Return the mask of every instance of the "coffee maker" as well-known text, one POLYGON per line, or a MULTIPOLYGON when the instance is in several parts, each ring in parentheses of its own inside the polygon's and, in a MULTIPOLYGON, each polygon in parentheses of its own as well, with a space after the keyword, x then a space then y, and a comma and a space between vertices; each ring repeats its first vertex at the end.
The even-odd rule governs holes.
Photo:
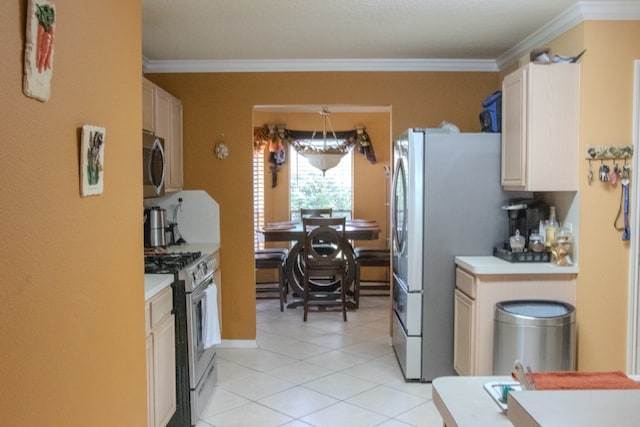
POLYGON ((524 199, 520 200, 513 200, 509 201, 501 208, 507 212, 509 224, 509 235, 505 238, 504 249, 511 251, 509 239, 516 234, 517 229, 520 235, 525 238, 525 248, 529 248, 529 238, 532 231, 538 232, 540 221, 548 219, 549 213, 549 206, 545 201, 534 199, 524 199))
POLYGON ((167 246, 166 233, 166 210, 156 206, 154 206, 149 209, 144 209, 144 243, 146 247, 163 247, 167 246))

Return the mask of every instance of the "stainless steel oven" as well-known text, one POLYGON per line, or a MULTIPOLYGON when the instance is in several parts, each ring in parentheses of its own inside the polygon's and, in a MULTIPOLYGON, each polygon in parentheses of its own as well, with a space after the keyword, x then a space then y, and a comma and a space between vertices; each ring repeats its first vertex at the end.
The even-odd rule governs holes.
POLYGON ((209 292, 218 293, 214 278, 214 272, 217 268, 217 258, 210 256, 206 256, 186 268, 186 280, 185 284, 189 374, 191 421, 192 425, 196 424, 201 413, 212 392, 217 375, 217 370, 215 366, 215 346, 207 346, 205 336, 208 328, 218 326, 218 306, 214 303, 217 298, 211 299, 209 292))
MULTIPOLYGON (((207 329, 218 317, 217 303, 211 304, 211 299, 206 297, 215 287, 215 273, 218 268, 218 257, 211 255, 202 256, 199 252, 187 253, 164 253, 145 256, 145 274, 174 274, 173 297, 176 326, 176 385, 177 411, 169 422, 167 427, 183 427, 196 425, 206 402, 210 397, 214 387, 217 375, 215 346, 205 347, 204 337, 207 329)), ((219 322, 214 324, 219 328, 219 322)))

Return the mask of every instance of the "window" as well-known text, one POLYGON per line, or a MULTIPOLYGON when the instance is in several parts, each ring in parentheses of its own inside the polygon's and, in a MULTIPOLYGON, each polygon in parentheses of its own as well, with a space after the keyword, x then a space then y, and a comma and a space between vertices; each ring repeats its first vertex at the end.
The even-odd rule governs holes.
POLYGON ((353 151, 345 155, 337 166, 326 171, 324 175, 320 170, 312 166, 306 158, 299 154, 294 148, 290 146, 288 159, 290 176, 290 186, 289 191, 291 220, 300 220, 300 208, 333 208, 333 216, 343 216, 350 220, 352 214, 352 186, 353 151))
MULTIPOLYGON (((253 195, 254 217, 254 230, 260 229, 264 226, 265 218, 264 195, 265 167, 264 152, 254 153, 253 160, 253 195)), ((262 234, 254 231, 254 249, 264 249, 264 243, 262 239, 262 234)))
MULTIPOLYGON (((287 161, 290 174, 290 186, 289 190, 290 204, 290 216, 292 220, 300 220, 299 212, 302 207, 311 208, 320 208, 329 207, 333 208, 334 216, 343 216, 350 220, 352 213, 353 178, 352 174, 353 162, 353 151, 345 155, 336 167, 326 171, 324 177, 321 171, 310 165, 307 159, 297 153, 294 148, 290 148, 287 161)), ((253 155, 253 182, 254 230, 264 227, 265 223, 265 151, 253 155)), ((254 232, 254 249, 264 249, 264 243, 262 234, 254 232)))

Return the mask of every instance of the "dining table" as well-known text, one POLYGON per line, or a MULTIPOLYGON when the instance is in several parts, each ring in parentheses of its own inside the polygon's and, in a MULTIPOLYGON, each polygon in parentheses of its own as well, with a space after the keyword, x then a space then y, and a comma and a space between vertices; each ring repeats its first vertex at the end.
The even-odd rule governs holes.
MULTIPOLYGON (((302 298, 304 293, 303 282, 304 273, 302 261, 302 257, 304 246, 304 231, 301 221, 284 221, 266 224, 257 231, 264 236, 264 242, 293 242, 288 254, 285 265, 285 274, 289 287, 295 296, 302 298)), ((345 231, 345 237, 349 244, 347 245, 349 249, 344 255, 347 263, 347 273, 345 281, 351 295, 353 295, 352 286, 354 282, 356 265, 352 242, 362 240, 377 240, 381 230, 379 225, 375 220, 361 219, 346 220, 345 231)), ((329 292, 336 291, 342 284, 320 282, 312 280, 310 286, 312 290, 329 292)), ((299 300, 295 300, 286 306, 291 309, 301 304, 299 300)))

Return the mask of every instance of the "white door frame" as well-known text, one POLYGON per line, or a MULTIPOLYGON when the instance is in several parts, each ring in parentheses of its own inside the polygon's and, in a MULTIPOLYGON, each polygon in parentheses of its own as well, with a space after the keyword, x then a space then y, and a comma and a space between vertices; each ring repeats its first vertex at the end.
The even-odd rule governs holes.
POLYGON ((632 165, 632 187, 631 240, 629 255, 629 305, 627 351, 627 374, 640 374, 640 241, 640 210, 638 201, 640 200, 640 155, 638 151, 640 147, 640 60, 635 60, 634 65, 633 129, 632 139, 634 150, 632 165))

